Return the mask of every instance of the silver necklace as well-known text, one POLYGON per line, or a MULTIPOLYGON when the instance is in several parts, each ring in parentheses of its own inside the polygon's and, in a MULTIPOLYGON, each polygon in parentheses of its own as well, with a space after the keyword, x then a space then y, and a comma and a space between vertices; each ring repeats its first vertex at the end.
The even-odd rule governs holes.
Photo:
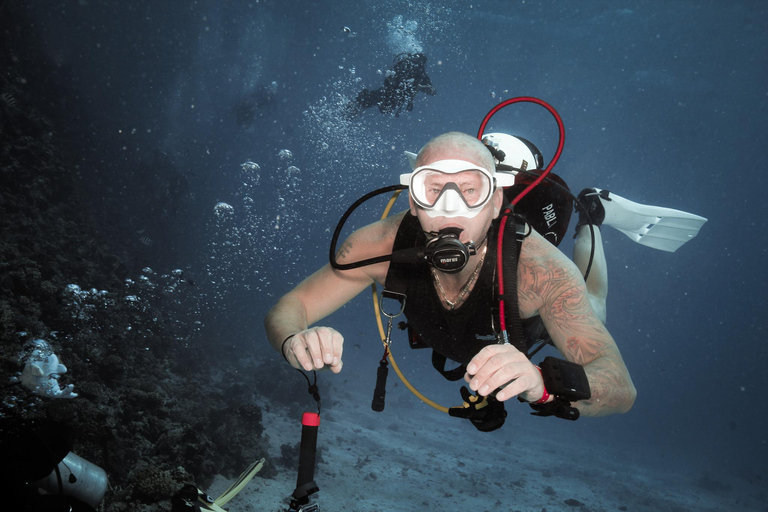
POLYGON ((477 266, 459 292, 454 301, 449 300, 445 291, 439 279, 438 273, 433 267, 431 268, 432 274, 442 296, 443 301, 450 307, 450 310, 454 310, 462 301, 468 292, 470 287, 475 280, 482 266, 487 250, 487 245, 485 245, 481 256, 477 266))

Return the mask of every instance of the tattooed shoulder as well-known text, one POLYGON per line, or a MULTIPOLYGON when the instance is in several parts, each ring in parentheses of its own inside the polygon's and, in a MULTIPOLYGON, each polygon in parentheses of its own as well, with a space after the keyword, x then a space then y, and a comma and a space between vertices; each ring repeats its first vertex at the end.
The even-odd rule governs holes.
POLYGON ((537 298, 545 300, 553 295, 559 295, 570 288, 578 285, 579 281, 573 271, 573 265, 564 255, 545 240, 538 237, 524 243, 518 266, 518 288, 521 296, 530 300, 537 298))

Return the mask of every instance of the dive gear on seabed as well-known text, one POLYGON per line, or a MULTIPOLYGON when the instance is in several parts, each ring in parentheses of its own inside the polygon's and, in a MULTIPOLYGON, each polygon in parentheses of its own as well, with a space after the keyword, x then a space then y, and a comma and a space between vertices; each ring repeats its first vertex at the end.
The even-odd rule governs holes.
POLYGON ((172 512, 199 512, 203 511, 226 512, 222 507, 239 493, 261 469, 265 463, 265 459, 263 458, 249 466, 222 495, 215 499, 201 490, 191 483, 185 484, 171 500, 172 512))
POLYGON ((0 451, 7 460, 0 472, 0 489, 3 493, 5 510, 44 512, 66 510, 77 512, 94 512, 99 505, 108 488, 107 474, 103 469, 72 452, 76 431, 66 423, 44 420, 22 420, 14 418, 2 418, 0 422, 0 451))
MULTIPOLYGON (((317 381, 317 376, 314 371, 314 382, 310 382, 309 378, 302 370, 298 370, 307 381, 308 392, 317 403, 317 413, 311 412, 305 412, 302 417, 302 429, 297 480, 296 488, 289 498, 289 505, 285 512, 319 512, 319 506, 311 499, 313 494, 320 491, 314 480, 317 434, 320 421, 321 402, 317 381)), ((263 458, 247 468, 223 494, 215 499, 191 483, 186 484, 171 498, 172 512, 227 512, 222 507, 239 493, 262 468, 265 462, 263 458)))

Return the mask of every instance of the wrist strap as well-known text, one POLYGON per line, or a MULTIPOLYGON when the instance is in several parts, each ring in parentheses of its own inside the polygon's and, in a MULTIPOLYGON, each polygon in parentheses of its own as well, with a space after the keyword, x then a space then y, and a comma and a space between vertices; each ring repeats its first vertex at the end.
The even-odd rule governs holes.
POLYGON ((295 336, 295 333, 294 333, 285 338, 281 346, 281 353, 284 358, 287 362, 289 362, 284 351, 286 343, 293 337, 295 336))
MULTIPOLYGON (((544 390, 542 398, 535 402, 529 402, 534 405, 538 405, 546 403, 549 399, 551 395, 550 395, 543 383, 543 386, 544 390)), ((543 380, 543 375, 542 371, 540 367, 536 365, 534 365, 538 370, 540 374, 542 377, 542 382, 543 380)))

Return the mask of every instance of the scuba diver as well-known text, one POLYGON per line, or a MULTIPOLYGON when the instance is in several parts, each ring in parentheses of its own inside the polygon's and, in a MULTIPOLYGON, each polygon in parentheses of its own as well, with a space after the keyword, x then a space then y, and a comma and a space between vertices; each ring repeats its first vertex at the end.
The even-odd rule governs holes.
POLYGON ((410 111, 414 108, 413 100, 418 92, 423 92, 429 95, 435 95, 436 91, 426 71, 427 56, 422 53, 411 54, 403 53, 395 57, 393 70, 387 72, 384 84, 381 88, 370 91, 365 88, 359 92, 356 98, 348 103, 346 110, 347 118, 356 117, 366 109, 376 106, 382 114, 393 114, 397 118, 403 109, 410 111))
POLYGON ((444 361, 450 359, 461 366, 444 372, 453 380, 464 378, 470 388, 461 390, 465 408, 450 414, 467 418, 482 432, 500 427, 506 415, 503 402, 515 397, 530 404, 542 414, 575 419, 580 414, 595 416, 628 412, 637 394, 616 343, 592 309, 584 279, 576 265, 526 222, 510 222, 512 249, 500 257, 496 233, 510 231, 503 227, 504 187, 515 185, 515 174, 498 168, 490 151, 478 138, 452 131, 432 139, 418 153, 413 172, 401 175, 401 184, 408 185, 410 208, 405 211, 359 229, 348 237, 334 259, 280 299, 264 319, 270 344, 295 368, 309 371, 328 367, 334 374, 342 371, 343 335, 329 326, 312 326, 375 282, 403 295, 408 327, 444 361), (501 336, 499 326, 509 319, 510 331, 516 333, 520 322, 539 315, 555 347, 566 359, 547 358, 538 368, 527 358, 528 342, 515 334, 509 340, 501 336), (496 285, 512 277, 517 293, 495 294, 496 285), (510 307, 501 315, 496 300, 503 297, 510 307), (574 402, 579 406, 576 416, 569 412, 574 402), (416 258, 394 257, 414 253, 416 258))

